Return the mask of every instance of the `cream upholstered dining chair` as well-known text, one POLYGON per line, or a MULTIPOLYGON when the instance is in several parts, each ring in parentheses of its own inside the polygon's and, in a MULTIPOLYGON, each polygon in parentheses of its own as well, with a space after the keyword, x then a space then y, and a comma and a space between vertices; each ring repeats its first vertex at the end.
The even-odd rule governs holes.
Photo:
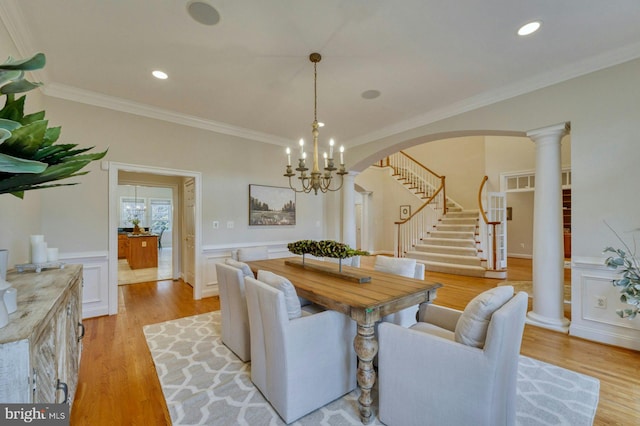
POLYGON ((380 420, 389 426, 434 425, 472 425, 498 426, 515 424, 517 372, 527 306, 527 294, 523 292, 513 295, 513 287, 506 286, 495 288, 481 294, 472 300, 462 312, 434 305, 427 305, 420 313, 420 322, 408 329, 384 322, 379 328, 380 351, 378 355, 380 420))
MULTIPOLYGON (((424 280, 425 268, 424 264, 416 261, 415 259, 405 258, 399 258, 377 255, 374 267, 375 271, 385 272, 410 278, 424 280)), ((408 327, 416 323, 418 310, 418 304, 392 314, 387 315, 382 318, 382 322, 390 322, 404 327, 408 327)))
POLYGON ((245 262, 253 261, 258 260, 264 260, 269 258, 268 250, 268 246, 259 246, 257 247, 253 247, 241 248, 237 250, 236 255, 238 261, 245 262))
POLYGON ((249 322, 245 292, 245 277, 249 276, 253 277, 253 273, 246 263, 241 262, 230 259, 226 259, 225 264, 219 263, 215 264, 219 287, 220 302, 222 329, 222 342, 244 362, 249 361, 251 356, 250 343, 250 335, 249 322))
POLYGON ((313 314, 301 310, 294 288, 288 280, 275 274, 258 271, 258 280, 248 277, 245 280, 251 332, 251 380, 270 403, 286 423, 290 423, 353 390, 356 385, 356 358, 353 343, 356 332, 355 323, 349 317, 337 312, 328 310, 313 314))

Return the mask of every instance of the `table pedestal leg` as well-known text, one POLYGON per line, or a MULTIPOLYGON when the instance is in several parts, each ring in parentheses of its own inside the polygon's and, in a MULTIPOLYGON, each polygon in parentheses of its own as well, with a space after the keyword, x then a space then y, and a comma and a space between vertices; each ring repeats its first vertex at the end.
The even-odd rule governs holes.
POLYGON ((373 359, 378 351, 378 343, 374 334, 374 325, 366 325, 358 324, 357 329, 357 334, 354 340, 354 347, 358 360, 357 380, 361 393, 358 400, 361 419, 363 424, 368 424, 373 420, 371 407, 372 403, 371 391, 376 379, 376 374, 373 365, 373 359))

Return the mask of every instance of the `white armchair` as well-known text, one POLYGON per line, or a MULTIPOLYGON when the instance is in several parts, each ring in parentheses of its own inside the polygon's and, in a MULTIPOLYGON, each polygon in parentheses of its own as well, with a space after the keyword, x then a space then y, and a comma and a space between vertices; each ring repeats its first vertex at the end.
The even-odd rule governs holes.
MULTIPOLYGON (((377 256, 374 269, 378 271, 385 272, 416 279, 424 280, 425 268, 424 264, 416 261, 415 259, 390 257, 386 256, 377 256)), ((416 318, 418 311, 418 304, 392 314, 387 315, 382 318, 382 322, 390 322, 404 327, 408 327, 416 323, 416 318)))
POLYGON ((225 264, 217 263, 216 270, 219 287, 222 328, 222 342, 244 362, 249 361, 251 353, 250 346, 250 333, 246 299, 245 296, 245 282, 243 270, 225 264))
POLYGON ((286 423, 290 423, 353 390, 356 385, 356 357, 353 347, 353 342, 356 332, 355 324, 349 317, 334 311, 325 311, 315 314, 289 319, 284 293, 266 283, 247 277, 245 281, 251 331, 251 380, 262 393, 286 423))
POLYGON ((480 309, 486 309, 481 315, 472 309, 473 300, 463 312, 429 304, 421 313, 421 321, 409 329, 388 323, 381 324, 379 328, 380 351, 378 355, 380 420, 389 426, 434 425, 479 425, 494 426, 515 424, 516 392, 518 362, 527 306, 527 295, 522 291, 503 304, 485 297, 480 302, 480 309), (485 311, 492 308, 492 304, 500 307, 492 313, 485 311))

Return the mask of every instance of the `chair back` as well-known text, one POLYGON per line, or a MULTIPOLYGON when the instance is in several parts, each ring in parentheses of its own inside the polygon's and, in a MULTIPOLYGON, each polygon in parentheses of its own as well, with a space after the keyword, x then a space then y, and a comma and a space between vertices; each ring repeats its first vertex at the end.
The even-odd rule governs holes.
POLYGON ((500 373, 494 376, 495 380, 488 392, 493 391, 493 398, 495 410, 493 410, 495 424, 516 424, 516 407, 517 373, 522 339, 528 304, 528 295, 524 292, 519 292, 492 315, 489 325, 485 342, 484 351, 495 371, 500 373))
POLYGON ((219 262, 216 266, 216 271, 218 279, 219 287, 222 328, 222 342, 238 356, 244 362, 251 360, 249 321, 245 291, 245 279, 241 270, 219 262))
POLYGON ((258 247, 253 247, 241 248, 237 250, 236 256, 238 261, 245 262, 253 261, 258 260, 264 260, 269 258, 268 250, 268 246, 260 246, 258 247))
POLYGON ((284 333, 286 325, 289 321, 284 294, 280 291, 256 279, 249 277, 245 277, 247 303, 251 333, 251 355, 252 361, 251 380, 264 395, 269 399, 280 389, 285 388, 284 375, 280 371, 278 364, 282 363, 285 356, 285 337, 284 333))

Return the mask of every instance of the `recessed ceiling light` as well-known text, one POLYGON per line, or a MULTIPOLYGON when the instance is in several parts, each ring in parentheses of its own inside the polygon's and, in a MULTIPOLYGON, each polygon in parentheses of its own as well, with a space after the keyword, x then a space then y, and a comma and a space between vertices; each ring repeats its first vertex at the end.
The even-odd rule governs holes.
POLYGON ((381 92, 377 90, 366 90, 368 91, 364 91, 361 95, 362 98, 367 99, 374 99, 380 96, 381 94, 381 92))
POLYGON ((517 34, 521 36, 526 36, 531 34, 535 32, 539 29, 541 25, 541 21, 534 21, 524 25, 518 30, 517 34))
POLYGON ((154 70, 152 73, 152 74, 155 78, 163 80, 168 78, 168 76, 165 72, 158 70, 154 70))
POLYGON ((211 5, 203 1, 196 0, 187 4, 187 10, 190 16, 196 21, 204 25, 212 26, 218 23, 220 19, 220 16, 217 10, 211 5))

